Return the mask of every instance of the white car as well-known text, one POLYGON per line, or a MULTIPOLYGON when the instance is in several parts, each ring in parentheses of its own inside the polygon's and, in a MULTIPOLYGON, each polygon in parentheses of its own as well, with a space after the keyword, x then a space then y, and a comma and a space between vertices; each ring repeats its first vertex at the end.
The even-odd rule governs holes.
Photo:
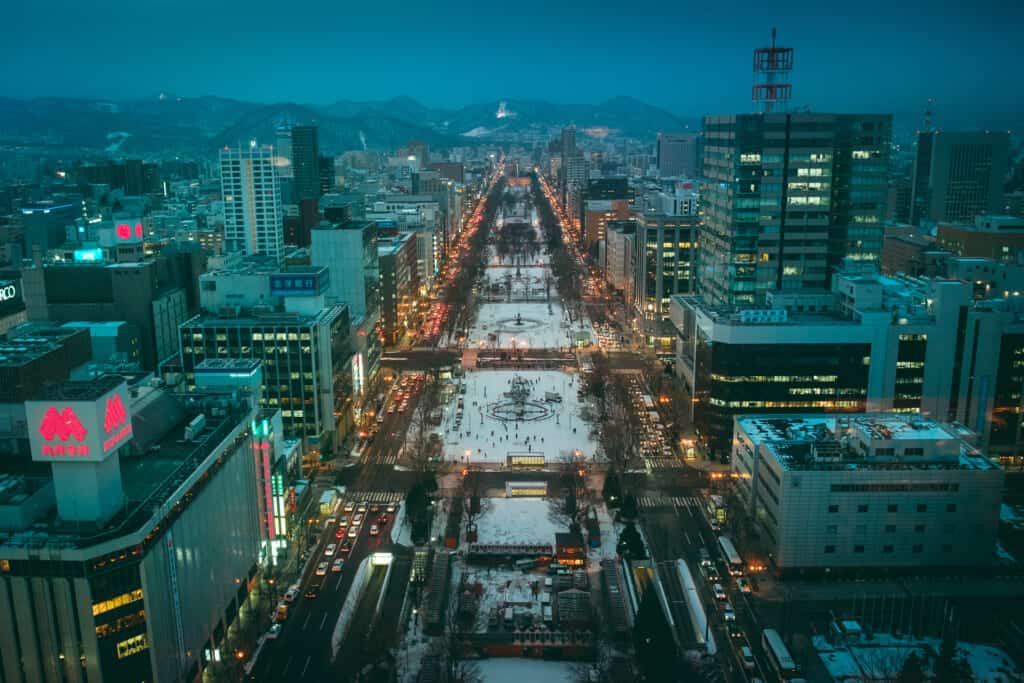
POLYGON ((355 538, 358 536, 359 530, 357 526, 353 526, 349 529, 348 533, 348 537, 351 538, 355 538))
POLYGON ((351 501, 345 503, 344 507, 344 511, 348 513, 352 513, 355 508, 355 503, 351 501))
POLYGON ((328 562, 322 562, 318 564, 315 572, 317 576, 325 576, 328 570, 328 562))
POLYGON ((725 621, 736 621, 736 615, 734 610, 732 606, 729 602, 726 602, 723 607, 723 615, 725 621))
POLYGON ((744 669, 751 670, 755 669, 755 663, 751 648, 745 645, 740 648, 740 655, 744 669))
POLYGON ((282 631, 283 625, 280 623, 273 623, 266 635, 266 639, 277 639, 282 631))
POLYGON ((725 591, 722 585, 718 583, 715 583, 712 588, 714 596, 718 600, 726 600, 727 598, 725 591))
POLYGON ((332 543, 327 546, 324 553, 327 556, 333 556, 337 549, 337 545, 332 543))
POLYGON ((352 526, 357 526, 361 524, 365 515, 357 513, 352 518, 351 522, 352 526))
POLYGON ((386 508, 386 512, 390 514, 391 514, 395 513, 396 509, 397 509, 395 504, 388 504, 386 508))
POLYGON ((369 532, 371 536, 377 536, 379 533, 379 529, 378 525, 374 524, 371 524, 369 532))
POLYGON ((338 558, 333 561, 331 568, 331 571, 335 573, 341 572, 344 564, 343 558, 338 558))
POLYGON ((284 596, 284 602, 290 603, 294 602, 297 598, 299 594, 299 588, 296 586, 291 586, 286 592, 284 596))

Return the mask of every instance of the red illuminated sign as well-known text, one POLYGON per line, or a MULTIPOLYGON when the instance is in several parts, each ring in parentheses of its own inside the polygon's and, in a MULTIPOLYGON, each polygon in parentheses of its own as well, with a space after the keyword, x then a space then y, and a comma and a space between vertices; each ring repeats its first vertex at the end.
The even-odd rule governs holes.
MULTIPOLYGON (((49 407, 46 411, 39 427, 39 432, 46 441, 51 442, 57 439, 62 442, 66 442, 73 437, 76 441, 81 442, 85 440, 87 432, 72 409, 68 406, 59 412, 55 407, 49 407)), ((61 444, 43 445, 42 454, 48 456, 85 456, 90 455, 88 445, 61 444)))
POLYGON ((132 239, 134 232, 134 237, 142 239, 143 235, 143 227, 140 221, 133 226, 129 223, 118 223, 115 228, 116 237, 120 240, 127 240, 132 239))
POLYGON ((132 433, 131 425, 119 394, 115 395, 107 400, 104 421, 104 430, 111 435, 102 445, 105 453, 122 441, 132 433))

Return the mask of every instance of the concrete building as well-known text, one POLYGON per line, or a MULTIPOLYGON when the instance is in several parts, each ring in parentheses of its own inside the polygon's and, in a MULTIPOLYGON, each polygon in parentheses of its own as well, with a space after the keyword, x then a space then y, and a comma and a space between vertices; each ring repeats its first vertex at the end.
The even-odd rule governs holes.
POLYGON ((283 215, 280 185, 274 160, 273 148, 269 146, 258 146, 253 140, 248 148, 227 148, 220 151, 220 164, 222 195, 224 206, 224 220, 225 250, 251 256, 260 254, 279 259, 283 254, 283 215))
POLYGON ((23 286, 20 279, 0 279, 0 336, 10 329, 28 320, 26 309, 23 299, 23 286))
POLYGON ((79 328, 88 330, 91 339, 92 355, 92 360, 98 362, 104 362, 114 358, 127 363, 133 363, 141 367, 141 331, 137 325, 123 321, 90 322, 86 321, 74 321, 63 324, 67 328, 79 328))
POLYGON ((254 359, 262 363, 265 388, 261 397, 261 407, 281 410, 286 437, 307 439, 311 444, 320 444, 330 437, 329 448, 335 448, 351 427, 351 377, 352 351, 349 344, 350 320, 346 306, 327 306, 324 300, 329 277, 325 268, 315 267, 280 269, 269 263, 248 262, 234 267, 205 274, 201 280, 204 297, 203 313, 183 322, 179 332, 180 365, 188 385, 196 386, 195 369, 204 361, 211 359, 254 359))
POLYGON ((102 263, 66 263, 40 264, 22 271, 25 302, 29 320, 65 322, 78 321, 98 322, 123 321, 137 326, 141 336, 141 366, 146 369, 152 369, 177 351, 177 327, 189 317, 188 287, 195 287, 189 280, 190 270, 176 271, 167 267, 167 263, 155 259, 138 262, 106 264, 102 263))
POLYGON ((294 190, 296 202, 310 199, 314 200, 320 198, 320 179, 318 127, 310 125, 296 125, 291 128, 291 153, 292 169, 295 181, 294 190))
POLYGON ((658 133, 656 144, 656 162, 659 176, 666 177, 696 178, 700 176, 701 171, 700 154, 700 133, 658 133))
POLYGON ((1015 354, 1024 353, 1024 308, 1019 297, 975 301, 975 284, 941 278, 896 278, 848 272, 837 275, 833 291, 773 292, 763 308, 714 307, 697 297, 673 297, 669 313, 677 334, 676 368, 694 397, 692 417, 701 445, 721 459, 729 453, 733 416, 750 412, 920 412, 931 419, 961 422, 978 434, 982 447, 1008 467, 1021 467, 1024 441, 1020 432, 1020 381, 1024 381, 1024 369, 1014 367, 1015 354))
POLYGON ((591 249, 598 243, 604 240, 607 223, 612 220, 624 220, 631 217, 633 193, 626 178, 589 179, 583 192, 582 198, 580 235, 585 249, 591 249))
POLYGON ((707 184, 702 199, 704 213, 700 239, 701 257, 697 280, 699 289, 711 304, 762 304, 769 291, 784 289, 826 288, 843 258, 878 262, 882 247, 892 115, 798 114, 773 113, 704 117, 703 175, 707 184))
POLYGON ((24 205, 19 210, 23 241, 23 253, 27 256, 32 254, 36 247, 44 252, 59 247, 68 239, 66 229, 84 216, 84 202, 78 197, 69 199, 38 202, 24 205))
POLYGON ((934 236, 914 226, 908 225, 886 225, 881 260, 881 272, 886 275, 906 274, 913 276, 928 274, 930 258, 929 254, 937 250, 934 236))
POLYGON ((250 399, 219 396, 211 403, 196 395, 188 405, 151 386, 129 386, 120 378, 109 376, 93 382, 61 384, 28 405, 33 459, 50 465, 52 476, 10 479, 0 500, 0 521, 5 531, 0 541, 0 609, 11 618, 0 620, 3 679, 14 683, 146 680, 159 681, 199 680, 210 663, 232 654, 225 649, 226 634, 253 586, 261 559, 261 529, 256 488, 257 461, 252 454, 270 445, 253 427, 255 415, 250 399))
POLYGON ((961 427, 935 422, 916 415, 872 414, 842 416, 798 415, 745 415, 737 418, 731 457, 739 497, 763 533, 770 549, 769 564, 783 574, 868 571, 901 569, 916 573, 942 570, 992 567, 995 563, 1004 471, 971 444, 972 434, 961 427))
POLYGON ((938 222, 972 223, 979 214, 997 214, 1003 211, 1003 182, 1008 167, 1009 133, 994 131, 960 132, 926 131, 918 134, 917 156, 914 164, 911 205, 911 223, 918 225, 923 221, 938 222))
POLYGON ((623 221, 615 220, 608 222, 606 230, 606 254, 605 263, 607 280, 617 291, 621 292, 626 302, 632 302, 634 298, 636 259, 636 241, 637 221, 632 219, 623 221))
POLYGON ((939 223, 937 229, 936 246, 960 256, 987 258, 1015 263, 1024 263, 1024 218, 998 215, 980 215, 971 223, 939 223))
POLYGON ((674 337, 670 325, 666 326, 669 314, 669 303, 672 296, 692 294, 695 290, 694 281, 696 265, 698 230, 698 217, 695 209, 691 215, 670 215, 648 212, 639 214, 636 219, 633 297, 632 304, 648 344, 660 352, 673 353, 674 337))
POLYGON ((411 318, 418 300, 419 287, 417 269, 417 252, 415 235, 408 233, 401 233, 387 238, 381 237, 378 241, 378 254, 380 274, 381 336, 385 344, 394 344, 398 342, 412 323, 411 318))

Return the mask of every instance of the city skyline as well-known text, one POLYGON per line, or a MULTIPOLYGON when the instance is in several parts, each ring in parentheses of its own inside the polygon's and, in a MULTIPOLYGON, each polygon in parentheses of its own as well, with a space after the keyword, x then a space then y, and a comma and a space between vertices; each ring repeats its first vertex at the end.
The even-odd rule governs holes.
POLYGON ((404 94, 432 107, 449 109, 494 100, 538 99, 561 103, 602 101, 617 94, 632 96, 685 117, 750 109, 751 51, 770 42, 771 28, 777 26, 780 44, 796 49, 792 105, 819 111, 893 112, 898 116, 921 116, 929 98, 934 98, 937 125, 1012 126, 1024 101, 1021 76, 990 65, 1011 64, 1016 48, 1010 27, 1021 23, 1021 8, 993 4, 969 7, 951 2, 934 3, 926 10, 872 2, 845 13, 843 33, 822 32, 819 16, 804 2, 771 10, 746 2, 738 14, 726 9, 660 7, 654 4, 597 10, 569 3, 543 8, 535 4, 516 7, 516 20, 506 21, 494 10, 461 5, 401 7, 397 15, 376 7, 313 5, 289 15, 264 2, 208 8, 193 2, 147 5, 143 11, 119 0, 108 0, 102 13, 60 2, 54 12, 29 6, 11 8, 0 53, 7 65, 33 65, 0 72, 0 92, 15 98, 55 96, 138 99, 165 92, 186 97, 214 95, 259 102, 290 101, 322 105, 342 99, 379 101, 404 94), (96 41, 117 18, 118 35, 145 37, 146 52, 124 59, 131 38, 96 41), (151 26, 160 9, 172 10, 159 15, 160 30, 151 26), (664 87, 680 79, 687 87, 664 87), (567 51, 577 58, 558 60, 567 51))

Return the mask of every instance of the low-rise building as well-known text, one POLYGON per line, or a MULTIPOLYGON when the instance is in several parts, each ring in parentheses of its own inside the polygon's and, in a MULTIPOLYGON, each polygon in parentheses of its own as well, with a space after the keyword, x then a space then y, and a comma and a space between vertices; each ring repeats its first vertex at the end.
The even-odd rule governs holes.
POLYGON ((737 417, 732 452, 732 467, 739 497, 769 543, 769 561, 780 574, 900 568, 916 572, 941 569, 992 566, 995 560, 1004 471, 971 444, 974 434, 962 427, 926 420, 916 414, 871 414, 830 416, 805 414, 749 415, 737 417))

